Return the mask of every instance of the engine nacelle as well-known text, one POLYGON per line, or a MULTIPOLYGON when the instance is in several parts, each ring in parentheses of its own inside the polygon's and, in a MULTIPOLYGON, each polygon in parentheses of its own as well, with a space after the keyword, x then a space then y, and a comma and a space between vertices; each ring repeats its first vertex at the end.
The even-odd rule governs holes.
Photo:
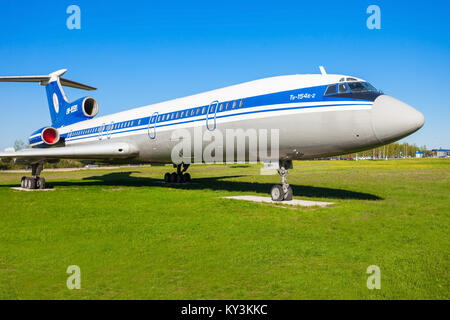
POLYGON ((89 97, 83 97, 73 102, 67 107, 66 112, 66 117, 76 118, 77 121, 73 121, 75 122, 90 119, 94 117, 98 114, 98 103, 95 98, 89 97))
POLYGON ((52 127, 44 127, 34 132, 33 132, 29 138, 29 143, 31 147, 36 147, 51 146, 56 144, 60 142, 61 140, 60 134, 59 134, 58 130, 52 127))

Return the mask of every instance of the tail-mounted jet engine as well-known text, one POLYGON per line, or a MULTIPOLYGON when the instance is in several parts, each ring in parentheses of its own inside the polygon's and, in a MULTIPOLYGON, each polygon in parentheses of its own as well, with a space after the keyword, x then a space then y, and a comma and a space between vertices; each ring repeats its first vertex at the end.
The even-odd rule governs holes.
MULTIPOLYGON (((89 97, 83 97, 71 103, 67 107, 65 111, 66 119, 69 115, 79 121, 86 120, 95 117, 98 113, 98 103, 95 98, 89 97)), ((78 121, 73 121, 76 122, 78 121)))
POLYGON ((60 134, 59 134, 58 130, 52 127, 44 127, 32 133, 29 139, 29 143, 31 147, 36 147, 51 146, 56 144, 60 142, 61 140, 60 134))

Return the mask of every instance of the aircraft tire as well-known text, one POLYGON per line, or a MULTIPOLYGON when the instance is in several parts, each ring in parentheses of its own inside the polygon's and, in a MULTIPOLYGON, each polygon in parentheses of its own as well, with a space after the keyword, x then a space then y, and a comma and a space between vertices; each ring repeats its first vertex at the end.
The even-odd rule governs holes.
POLYGON ((292 200, 293 192, 293 190, 291 186, 289 186, 288 189, 287 193, 284 195, 284 199, 285 201, 289 201, 292 200))
POLYGON ((21 178, 21 188, 26 188, 26 179, 27 179, 25 176, 21 178))
POLYGON ((38 179, 32 178, 27 179, 29 180, 29 189, 36 189, 37 182, 36 180, 38 179))
POLYGON ((273 201, 282 201, 284 197, 283 189, 281 185, 276 185, 272 186, 270 194, 273 201))
POLYGON ((184 173, 183 177, 185 182, 191 182, 191 177, 189 173, 184 173))
POLYGON ((171 172, 170 179, 170 183, 175 183, 177 180, 177 173, 173 172, 172 174, 171 172))
POLYGON ((27 189, 31 189, 31 178, 29 177, 27 177, 25 181, 25 188, 27 189))
POLYGON ((38 178, 37 181, 37 188, 40 189, 45 189, 46 187, 46 183, 44 178, 38 178))
POLYGON ((168 183, 170 182, 170 178, 171 174, 168 172, 166 172, 164 176, 164 180, 167 184, 168 183))
POLYGON ((176 177, 176 183, 183 183, 184 181, 184 179, 183 174, 177 174, 176 177))

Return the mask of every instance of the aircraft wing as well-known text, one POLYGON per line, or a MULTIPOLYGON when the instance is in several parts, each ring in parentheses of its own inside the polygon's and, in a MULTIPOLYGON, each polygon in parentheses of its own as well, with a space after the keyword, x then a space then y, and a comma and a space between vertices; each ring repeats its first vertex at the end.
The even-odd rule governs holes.
POLYGON ((100 160, 109 159, 123 159, 135 157, 139 154, 138 150, 134 145, 127 143, 112 143, 110 144, 82 145, 78 146, 57 147, 49 148, 40 148, 26 149, 15 152, 4 152, 0 153, 0 158, 3 161, 13 160, 22 163, 34 163, 47 160, 56 159, 100 160))

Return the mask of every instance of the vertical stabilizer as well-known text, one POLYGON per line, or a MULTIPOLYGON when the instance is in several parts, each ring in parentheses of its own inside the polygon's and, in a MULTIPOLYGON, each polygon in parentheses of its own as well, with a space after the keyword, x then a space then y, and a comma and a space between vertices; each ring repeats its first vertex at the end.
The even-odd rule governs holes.
MULTIPOLYGON (((48 75, 26 76, 0 76, 0 82, 37 82, 46 87, 47 98, 52 124, 52 126, 58 126, 65 123, 66 111, 71 105, 61 86, 65 86, 87 90, 96 90, 96 88, 66 79, 60 77, 68 71, 65 69, 61 69, 48 75)), ((95 105, 97 109, 99 108, 95 105)))

